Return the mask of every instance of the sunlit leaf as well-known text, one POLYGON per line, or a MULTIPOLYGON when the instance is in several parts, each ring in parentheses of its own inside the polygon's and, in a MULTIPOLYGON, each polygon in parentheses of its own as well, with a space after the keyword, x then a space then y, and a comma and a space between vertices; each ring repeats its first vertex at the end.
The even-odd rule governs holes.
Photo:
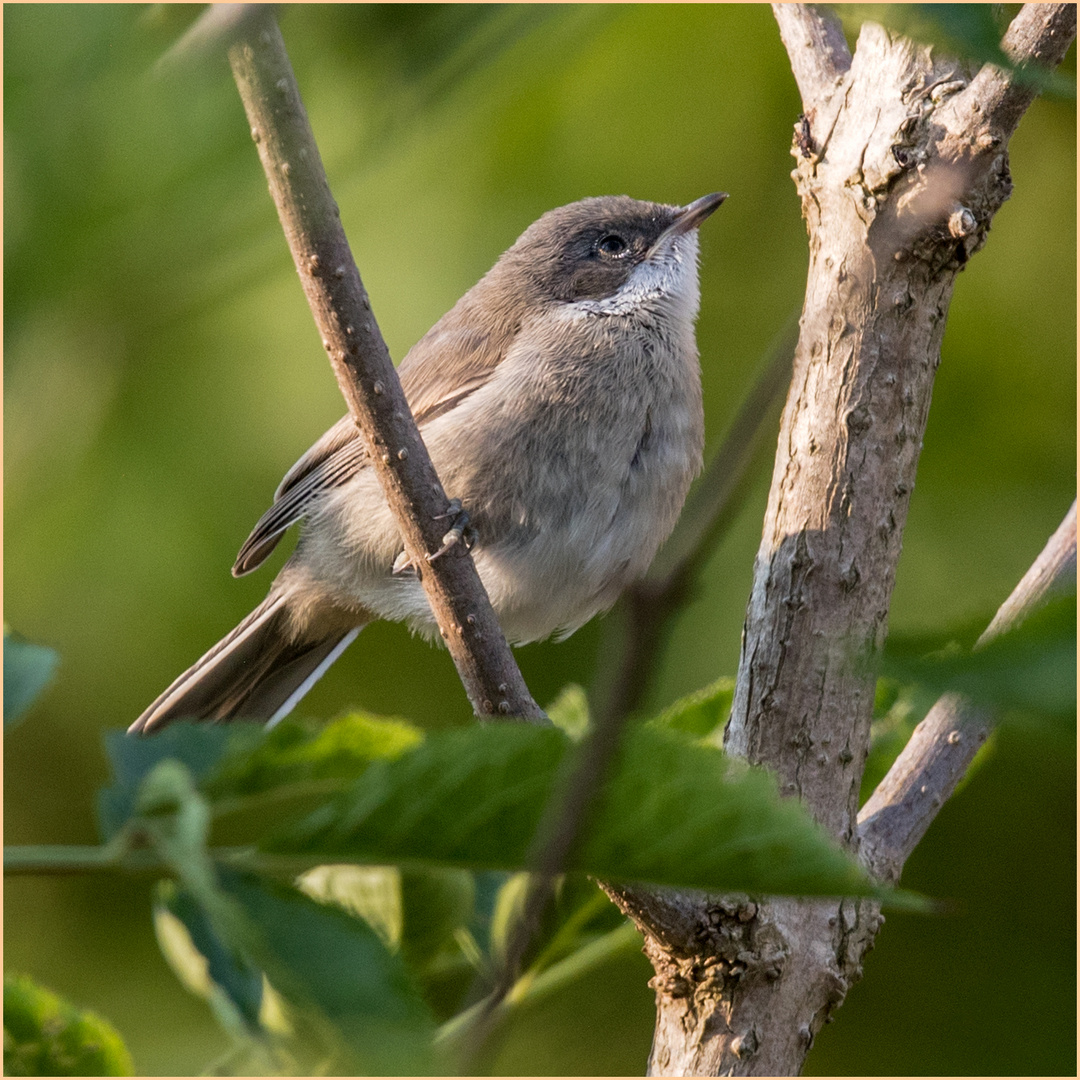
POLYGON ((584 688, 577 684, 568 684, 560 692, 557 698, 546 710, 548 716, 554 725, 562 730, 575 742, 580 740, 587 730, 590 720, 588 699, 584 688))
POLYGON ((715 732, 722 737, 722 726, 727 722, 733 699, 735 682, 733 678, 723 677, 712 684, 677 701, 657 717, 655 723, 702 738, 715 732))
POLYGON ((423 737, 421 730, 403 720, 356 713, 324 725, 289 719, 267 732, 258 729, 251 744, 236 743, 208 780, 207 791, 216 798, 253 795, 286 785, 311 781, 356 778, 372 761, 397 757, 420 742, 423 737))
MULTIPOLYGON (((830 894, 867 892, 868 883, 853 863, 822 833, 795 800, 780 800, 771 776, 728 759, 717 749, 691 743, 685 736, 644 725, 628 733, 611 781, 597 799, 588 834, 569 867, 607 879, 728 890, 830 894)), ((406 862, 416 860, 475 869, 519 869, 524 867, 540 814, 571 749, 569 739, 557 730, 502 725, 433 734, 398 760, 374 762, 359 780, 287 833, 265 842, 266 850, 336 861, 406 862)))

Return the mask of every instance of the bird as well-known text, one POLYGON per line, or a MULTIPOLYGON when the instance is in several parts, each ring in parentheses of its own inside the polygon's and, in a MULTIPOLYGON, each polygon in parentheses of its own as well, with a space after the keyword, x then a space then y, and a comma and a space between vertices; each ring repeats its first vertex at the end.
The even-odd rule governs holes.
MULTIPOLYGON (((467 515, 472 557, 504 633, 511 645, 567 636, 613 604, 623 589, 643 574, 675 524, 692 480, 702 466, 704 418, 695 325, 700 305, 698 227, 728 196, 716 192, 681 206, 614 196, 590 197, 551 210, 540 216, 408 353, 398 369, 405 395, 444 488, 467 515)), ((287 471, 267 509, 239 551, 232 573, 238 577, 258 569, 290 527, 301 524, 300 538, 262 603, 153 701, 128 729, 131 734, 152 734, 174 720, 258 719, 273 725, 286 715, 365 627, 375 619, 399 620, 431 640, 438 629, 353 419, 345 415, 287 471)))

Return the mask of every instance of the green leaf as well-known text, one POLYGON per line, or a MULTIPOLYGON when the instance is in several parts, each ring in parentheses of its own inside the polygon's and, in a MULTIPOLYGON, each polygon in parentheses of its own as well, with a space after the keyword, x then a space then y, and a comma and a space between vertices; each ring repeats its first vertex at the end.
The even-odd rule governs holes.
POLYGON ((589 704, 585 690, 579 684, 568 684, 560 692, 557 698, 546 710, 548 716, 554 725, 563 731, 575 742, 583 737, 590 723, 589 704))
POLYGON ((1031 83, 1041 90, 1067 97, 1075 97, 1075 83, 1060 72, 1032 65, 1018 67, 1001 49, 1000 42, 1008 26, 1008 20, 1000 18, 1001 4, 952 4, 944 3, 900 4, 841 4, 832 5, 846 28, 856 34, 864 21, 876 22, 915 41, 935 47, 950 55, 977 65, 992 63, 1011 72, 1018 81, 1031 83))
POLYGON ((288 785, 297 785, 315 781, 356 778, 372 761, 396 758, 423 740, 423 731, 405 721, 395 718, 382 718, 356 713, 329 723, 316 725, 305 721, 287 720, 267 732, 259 730, 251 742, 233 744, 205 785, 206 792, 216 799, 257 795, 288 785))
POLYGON ((427 1074, 436 1071, 432 1048, 434 1021, 410 979, 402 960, 388 951, 376 933, 364 921, 349 916, 336 907, 320 904, 299 892, 244 873, 222 868, 219 875, 221 886, 259 930, 259 941, 252 959, 262 967, 274 987, 292 1006, 315 1011, 329 1022, 353 1052, 362 1071, 376 1075, 427 1074))
POLYGON ((97 800, 99 829, 106 839, 110 839, 133 814, 139 786, 146 775, 162 761, 171 758, 183 763, 194 778, 199 779, 207 774, 229 746, 234 743, 249 743, 261 733, 261 726, 243 723, 225 726, 183 722, 173 724, 151 737, 132 737, 121 731, 109 731, 104 734, 105 750, 112 769, 113 782, 99 790, 97 800))
POLYGON ((1076 598, 1069 597, 1053 601, 1027 618, 1020 626, 991 640, 986 646, 970 651, 953 645, 930 654, 926 639, 889 640, 882 665, 886 673, 905 682, 918 683, 935 696, 951 691, 963 694, 977 702, 998 710, 1013 710, 1060 719, 1076 715, 1076 598))
POLYGON ((395 761, 374 761, 359 780, 307 818, 291 838, 265 844, 267 850, 318 856, 328 862, 361 861, 395 864, 417 859, 475 869, 514 869, 522 866, 544 802, 549 794, 558 766, 570 744, 564 733, 552 728, 526 730, 516 725, 494 725, 430 734, 422 744, 395 761))
POLYGON ((455 933, 469 923, 473 913, 476 889, 472 875, 464 870, 448 868, 408 868, 401 871, 401 897, 403 921, 402 951, 407 962, 417 970, 424 970, 430 961, 453 942, 455 933))
POLYGON ((50 991, 39 986, 25 976, 4 975, 4 1074, 10 1076, 132 1076, 134 1071, 130 1055, 120 1036, 110 1024, 92 1012, 79 1010, 50 991))
POLYGON ((804 894, 864 894, 873 891, 861 870, 833 842, 795 799, 780 799, 773 775, 726 757, 718 748, 688 744, 683 736, 645 727, 629 735, 621 749, 615 781, 602 792, 590 832, 579 857, 580 868, 604 880, 642 881, 720 891, 804 894))
POLYGON ((314 867, 301 875, 295 883, 299 889, 316 901, 333 904, 368 923, 387 947, 395 951, 400 947, 404 922, 402 898, 401 875, 399 868, 391 866, 368 866, 352 864, 333 864, 314 867))
POLYGON ((263 976, 221 938, 205 909, 191 892, 171 881, 160 881, 157 886, 155 909, 155 927, 162 950, 180 978, 190 990, 209 1000, 226 1030, 254 1034, 261 1031, 259 1016, 263 998, 263 976), (168 922, 166 916, 171 916, 186 932, 186 942, 168 922), (216 999, 215 988, 231 1007, 226 1011, 216 999))
MULTIPOLYGON (((611 880, 761 893, 862 894, 874 891, 856 865, 818 828, 795 800, 780 800, 772 776, 729 760, 718 749, 693 743, 684 735, 647 725, 629 730, 609 783, 596 802, 588 834, 568 868, 611 880)), ((559 730, 501 725, 436 733, 397 760, 374 762, 360 779, 293 828, 264 842, 265 850, 334 862, 406 863, 416 861, 474 869, 522 869, 544 805, 573 746, 559 730)))
POLYGON ((723 677, 712 684, 677 701, 655 719, 656 724, 703 738, 716 732, 718 745, 730 712, 734 693, 735 680, 730 677, 723 677))
POLYGON ((3 708, 5 729, 15 725, 52 679, 60 657, 53 649, 26 641, 4 627, 4 673, 3 708))

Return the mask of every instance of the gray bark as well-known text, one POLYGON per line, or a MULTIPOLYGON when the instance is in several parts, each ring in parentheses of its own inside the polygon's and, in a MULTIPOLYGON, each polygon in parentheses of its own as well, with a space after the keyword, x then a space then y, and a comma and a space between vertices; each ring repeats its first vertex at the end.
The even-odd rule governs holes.
MULTIPOLYGON (((746 618, 734 705, 726 736, 727 750, 777 771, 783 792, 798 796, 841 841, 855 848, 859 787, 867 753, 875 682, 873 659, 885 640, 890 598, 955 276, 984 242, 993 216, 1012 191, 1006 143, 1035 91, 990 65, 973 77, 962 65, 868 22, 850 58, 834 16, 800 5, 774 5, 805 107, 795 138, 796 180, 809 233, 810 267, 792 383, 782 422, 766 519, 746 618)), ((673 1075, 796 1075, 819 1029, 856 979, 882 919, 874 902, 724 899, 634 890, 612 894, 643 930, 656 973, 657 1022, 649 1073, 673 1075)), ((1014 59, 1059 63, 1075 34, 1074 5, 1027 5, 1002 44, 1014 59)))

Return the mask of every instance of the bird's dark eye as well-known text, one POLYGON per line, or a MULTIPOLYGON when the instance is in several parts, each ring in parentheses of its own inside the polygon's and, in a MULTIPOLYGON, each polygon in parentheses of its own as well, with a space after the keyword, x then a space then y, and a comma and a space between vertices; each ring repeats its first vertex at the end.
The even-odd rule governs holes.
POLYGON ((597 249, 602 253, 609 256, 619 256, 626 252, 628 248, 627 242, 620 236, 616 234, 607 234, 600 239, 597 244, 597 249))

